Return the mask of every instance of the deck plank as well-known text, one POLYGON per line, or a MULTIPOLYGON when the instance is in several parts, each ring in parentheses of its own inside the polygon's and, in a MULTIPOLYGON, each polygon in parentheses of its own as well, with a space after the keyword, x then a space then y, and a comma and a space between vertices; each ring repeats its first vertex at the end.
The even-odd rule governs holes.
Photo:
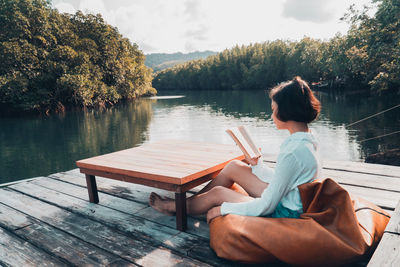
POLYGON ((216 257, 214 253, 209 246, 209 241, 204 238, 184 232, 180 232, 173 228, 162 225, 137 216, 118 211, 101 205, 90 203, 87 201, 67 195, 30 183, 19 183, 11 186, 12 189, 57 206, 79 215, 83 216, 111 227, 138 237, 153 242, 160 242, 163 247, 170 249, 177 253, 185 253, 187 256, 194 247, 202 247, 206 256, 190 255, 190 257, 194 258, 212 265, 222 265, 224 261, 216 257))
MULTIPOLYGON (((4 218, 1 222, 1 226, 6 229, 15 229, 13 233, 23 239, 27 240, 35 246, 50 254, 56 255, 57 257, 65 259, 68 262, 75 265, 83 265, 87 264, 94 265, 101 265, 122 264, 126 266, 133 266, 131 262, 126 261, 115 255, 107 252, 100 248, 92 245, 75 237, 39 221, 31 217, 28 217, 20 212, 19 216, 26 216, 26 221, 30 221, 27 226, 16 228, 19 224, 15 225, 16 221, 11 218, 4 218)), ((7 190, 1 190, 0 194, 4 194, 8 197, 21 197, 17 193, 7 190)), ((8 214, 13 213, 10 208, 4 205, 0 205, 0 213, 8 214)), ((24 205, 30 205, 30 202, 25 202, 24 205)))
MULTIPOLYGON (((98 190, 110 194, 134 201, 144 204, 148 204, 149 192, 155 192, 171 198, 174 198, 174 193, 170 191, 166 190, 159 189, 137 184, 129 183, 117 180, 113 180, 105 178, 100 177, 96 177, 96 181, 98 190)), ((65 172, 63 173, 52 174, 48 177, 55 179, 65 182, 84 187, 86 190, 86 182, 84 174, 80 173, 70 172, 65 172)))
MULTIPOLYGON (((175 217, 163 215, 162 213, 156 212, 151 208, 149 208, 148 199, 151 192, 155 192, 164 197, 174 198, 174 194, 172 192, 141 185, 123 182, 122 181, 106 179, 107 178, 96 177, 98 190, 114 196, 121 197, 137 202, 145 204, 147 207, 137 212, 136 215, 161 224, 171 227, 175 227, 175 217)), ((199 216, 188 216, 188 227, 187 232, 193 234, 209 239, 209 229, 206 223, 205 215, 199 216)), ((64 182, 80 186, 87 190, 84 175, 76 171, 72 170, 67 172, 54 174, 50 175, 51 178, 64 182)), ((129 209, 122 210, 114 201, 110 201, 115 203, 116 209, 124 212, 131 213, 129 209)), ((191 196, 192 192, 188 192, 186 196, 191 196)), ((198 189, 202 188, 205 185, 201 185, 198 189)), ((99 204, 103 204, 101 199, 99 204)))
MULTIPOLYGON (((148 205, 149 196, 151 192, 154 192, 165 197, 173 198, 175 197, 174 192, 138 184, 135 184, 122 181, 109 179, 101 177, 96 177, 96 181, 98 190, 108 194, 141 203, 145 205, 148 205)), ((69 183, 83 187, 87 190, 86 180, 84 174, 80 173, 77 168, 71 171, 59 173, 49 175, 48 177, 54 179, 59 180, 63 182, 69 183)), ((194 193, 200 190, 207 182, 186 192, 188 197, 194 193)))
MULTIPOLYGON (((13 201, 13 207, 21 211, 15 210, 0 204, 0 212, 4 214, 16 215, 20 217, 25 217, 25 221, 30 222, 28 225, 35 223, 32 218, 37 219, 36 223, 42 221, 51 226, 66 232, 93 245, 100 247, 110 253, 113 253, 127 260, 140 264, 145 260, 146 264, 153 266, 157 265, 168 266, 182 264, 186 266, 203 266, 207 264, 200 262, 187 257, 183 257, 173 253, 167 249, 158 247, 146 240, 134 239, 102 224, 72 213, 46 203, 18 193, 16 193, 19 201, 13 201), (37 212, 27 206, 34 206, 37 212)), ((17 227, 21 224, 12 218, 6 216, 0 223, 8 227, 13 228, 17 227)))
POLYGON ((322 170, 323 177, 330 177, 338 181, 339 183, 344 184, 352 185, 362 187, 367 187, 377 189, 385 190, 389 191, 400 192, 400 179, 398 178, 385 176, 368 174, 360 173, 354 173, 334 170, 326 169, 322 170))
POLYGON ((28 242, 20 238, 0 227, 0 265, 7 266, 70 266, 51 255, 37 248, 28 242))
POLYGON ((399 234, 400 236, 400 197, 395 211, 395 212, 389 222, 389 223, 386 228, 385 231, 386 232, 397 234, 399 234))
POLYGON ((350 185, 345 185, 341 184, 341 186, 349 192, 349 193, 365 199, 375 204, 380 207, 385 209, 394 210, 396 206, 398 199, 400 199, 400 193, 388 191, 379 190, 371 188, 366 188, 350 185))
POLYGON ((7 227, 10 231, 14 231, 20 228, 22 228, 31 225, 33 222, 23 214, 15 210, 8 207, 1 203, 0 204, 0 214, 3 215, 3 214, 6 216, 0 216, 0 223, 3 227, 7 226, 7 227))
POLYGON ((389 267, 396 266, 400 266, 400 235, 396 234, 389 233, 385 233, 379 244, 379 245, 369 263, 367 267, 380 267, 385 266, 389 267))
POLYGON ((179 233, 179 231, 153 223, 148 222, 140 218, 121 212, 112 209, 101 205, 94 204, 84 200, 57 192, 31 183, 19 183, 10 187, 15 190, 51 204, 58 206, 69 211, 105 224, 118 229, 142 236, 145 239, 156 242, 156 241, 163 242, 179 233))
POLYGON ((358 162, 344 161, 335 161, 329 160, 324 164, 324 168, 338 170, 348 171, 353 172, 357 172, 369 174, 373 174, 385 176, 394 177, 400 178, 400 167, 387 165, 358 162))
MULTIPOLYGON (((33 184, 39 185, 43 187, 75 197, 85 200, 88 200, 88 192, 86 186, 84 187, 78 186, 58 180, 46 177, 41 178, 31 182, 33 184)), ((118 210, 126 212, 133 214, 142 209, 148 206, 141 203, 135 202, 119 197, 99 192, 99 196, 100 204, 107 207, 118 210)))
POLYGON ((135 266, 134 264, 102 249, 56 229, 44 224, 33 224, 29 226, 22 228, 15 233, 17 234, 25 239, 29 239, 32 244, 41 248, 46 251, 66 260, 74 265, 81 266, 85 265, 102 266, 109 266, 113 265, 118 266, 135 266))
MULTIPOLYGON (((175 228, 176 222, 175 216, 168 216, 156 211, 152 208, 148 207, 137 212, 136 215, 145 218, 150 221, 157 222, 168 227, 175 228)), ((205 214, 204 216, 192 217, 193 216, 188 217, 188 229, 186 232, 194 235, 202 237, 208 240, 210 236, 209 233, 209 227, 206 221, 205 214)))
POLYGON ((399 200, 396 208, 384 232, 384 234, 381 240, 368 265, 368 267, 393 266, 400 266, 400 200, 399 200))
MULTIPOLYGON (((110 195, 129 200, 140 203, 148 207, 149 196, 151 192, 155 192, 164 197, 175 198, 174 192, 138 184, 135 184, 122 181, 109 179, 101 177, 96 177, 97 187, 99 192, 103 192, 110 195)), ((76 169, 67 172, 52 174, 48 177, 65 183, 69 183, 78 186, 82 187, 87 190, 86 182, 84 174, 80 173, 76 169)), ((193 189, 187 192, 187 196, 191 196, 194 192, 193 189)), ((204 184, 199 186, 199 188, 203 188, 204 184)), ((87 200, 86 196, 84 199, 87 200)), ((196 218, 199 216, 195 216, 196 218)))
MULTIPOLYGON (((98 204, 123 212, 145 218, 148 220, 170 227, 174 228, 176 224, 174 216, 166 216, 156 211, 147 205, 144 205, 136 202, 121 198, 117 194, 116 196, 102 193, 99 193, 100 202, 98 204)), ((78 186, 63 182, 59 180, 43 177, 43 179, 39 179, 32 182, 34 184, 53 190, 79 198, 86 200, 87 198, 87 188, 78 186)), ((188 217, 188 224, 189 227, 187 232, 193 234, 201 236, 205 238, 209 238, 209 229, 205 220, 201 221, 192 217, 188 217)), ((146 187, 148 194, 141 194, 145 198, 140 200, 140 202, 147 202, 149 193, 153 188, 146 187)))

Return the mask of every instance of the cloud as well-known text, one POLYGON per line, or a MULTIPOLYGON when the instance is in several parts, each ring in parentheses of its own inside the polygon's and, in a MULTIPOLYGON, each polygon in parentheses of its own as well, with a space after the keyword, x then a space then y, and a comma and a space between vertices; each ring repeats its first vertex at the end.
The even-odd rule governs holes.
MULTIPOLYGON (((109 1, 111 0, 105 0, 104 3, 104 5, 107 10, 111 10, 115 9, 119 7, 124 7, 128 6, 133 2, 137 3, 139 2, 143 2, 143 0, 134 0, 136 1, 128 0, 115 0, 109 1)), ((81 1, 83 0, 79 0, 77 1, 81 1)))
POLYGON ((191 41, 188 41, 186 42, 184 47, 186 51, 197 51, 197 47, 198 48, 195 43, 191 41))
POLYGON ((74 14, 76 12, 76 8, 71 4, 67 3, 57 3, 59 4, 55 4, 54 7, 61 13, 67 13, 74 14))
POLYGON ((85 13, 96 14, 100 13, 101 14, 106 18, 109 13, 106 8, 103 1, 101 0, 84 0, 80 2, 79 9, 85 12, 85 13))
POLYGON ((185 37, 188 38, 196 40, 203 41, 207 39, 207 35, 208 29, 205 24, 201 24, 195 29, 188 29, 184 34, 185 37))
POLYGON ((207 8, 207 4, 203 2, 196 0, 185 0, 183 12, 183 16, 186 17, 186 22, 184 27, 180 26, 184 30, 181 38, 183 38, 185 43, 184 50, 188 52, 195 51, 200 47, 201 47, 202 43, 207 42, 209 29, 205 8, 207 8))
POLYGON ((284 3, 282 15, 287 18, 293 18, 300 21, 307 21, 317 23, 324 23, 330 21, 334 18, 334 13, 332 9, 329 5, 330 1, 324 0, 288 0, 284 3))
POLYGON ((198 19, 200 16, 199 3, 200 5, 199 1, 193 0, 187 0, 184 5, 185 7, 184 11, 187 15, 188 17, 188 21, 190 21, 194 19, 198 19))
POLYGON ((85 13, 95 14, 100 13, 106 22, 118 28, 120 33, 134 43, 138 44, 140 49, 145 53, 163 52, 170 53, 179 51, 184 52, 200 51, 205 50, 220 51, 238 45, 281 39, 299 40, 305 35, 314 38, 328 39, 338 32, 345 33, 349 26, 344 23, 340 23, 339 19, 351 3, 361 4, 372 0, 276 0, 272 1, 262 0, 153 0, 53 0, 53 6, 57 8, 62 12, 75 13, 76 10, 81 10, 85 13))
POLYGON ((138 45, 140 50, 145 51, 147 53, 157 52, 157 48, 152 45, 149 44, 145 42, 140 41, 136 43, 138 44, 136 45, 138 45))

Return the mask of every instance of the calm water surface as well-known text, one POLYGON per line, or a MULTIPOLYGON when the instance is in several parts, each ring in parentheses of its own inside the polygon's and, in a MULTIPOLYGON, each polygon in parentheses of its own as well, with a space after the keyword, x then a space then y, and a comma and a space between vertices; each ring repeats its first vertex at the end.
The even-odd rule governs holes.
MULTIPOLYGON (((167 95, 180 95, 185 97, 161 97, 154 99, 143 99, 101 111, 72 111, 62 115, 0 118, 0 183, 46 175, 75 168, 76 160, 132 147, 145 143, 165 139, 174 139, 223 143, 234 143, 224 131, 231 126, 246 125, 263 152, 277 154, 281 143, 288 136, 288 132, 276 130, 271 119, 270 101, 263 90, 246 92, 234 91, 171 92, 167 95)), ((352 127, 345 127, 350 123, 393 106, 399 103, 399 97, 338 96, 319 93, 318 97, 324 105, 319 120, 311 124, 311 128, 318 135, 321 145, 321 154, 324 159, 362 161, 368 154, 400 147, 400 134, 369 141, 362 140, 400 130, 400 108, 396 109, 352 127)))

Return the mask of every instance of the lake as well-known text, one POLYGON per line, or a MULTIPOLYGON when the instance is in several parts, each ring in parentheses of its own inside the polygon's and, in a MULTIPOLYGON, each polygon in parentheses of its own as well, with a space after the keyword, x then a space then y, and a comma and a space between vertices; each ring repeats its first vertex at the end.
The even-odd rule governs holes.
MULTIPOLYGON (((161 97, 142 99, 101 110, 81 111, 70 111, 63 115, 40 116, 0 117, 0 183, 4 183, 27 178, 47 175, 76 168, 75 161, 81 159, 132 147, 145 143, 166 139, 173 139, 212 142, 217 143, 233 143, 225 129, 240 125, 245 125, 263 152, 277 154, 281 143, 288 136, 288 132, 276 130, 270 116, 271 112, 270 101, 263 90, 257 91, 216 91, 184 92, 174 91, 158 93, 161 97)), ((367 141, 363 140, 400 130, 400 107, 351 127, 345 126, 353 122, 391 107, 399 103, 399 96, 389 96, 375 97, 360 95, 338 95, 319 92, 317 95, 322 104, 322 111, 318 120, 309 126, 318 135, 321 145, 321 154, 324 159, 362 161, 369 154, 400 147, 400 134, 367 141)))

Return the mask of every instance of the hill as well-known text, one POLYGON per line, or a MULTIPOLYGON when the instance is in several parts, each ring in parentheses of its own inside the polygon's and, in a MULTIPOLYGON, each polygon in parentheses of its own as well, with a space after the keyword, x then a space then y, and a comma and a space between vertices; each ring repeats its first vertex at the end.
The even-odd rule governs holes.
POLYGON ((207 58, 208 56, 217 54, 217 52, 209 51, 205 51, 201 52, 198 51, 190 53, 181 53, 181 52, 169 54, 165 53, 155 53, 146 55, 145 66, 152 68, 156 72, 176 65, 182 63, 193 60, 207 58))

